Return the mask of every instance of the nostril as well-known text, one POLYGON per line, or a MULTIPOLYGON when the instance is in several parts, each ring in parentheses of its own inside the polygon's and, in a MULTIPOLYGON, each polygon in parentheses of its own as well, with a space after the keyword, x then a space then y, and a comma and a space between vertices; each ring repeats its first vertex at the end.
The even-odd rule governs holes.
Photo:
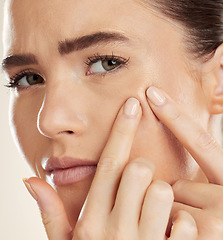
POLYGON ((74 132, 70 130, 68 130, 67 133, 69 134, 73 134, 74 132))
POLYGON ((66 130, 68 131, 62 131, 57 134, 64 134, 64 133, 68 134, 72 134, 75 133, 71 130, 66 130))

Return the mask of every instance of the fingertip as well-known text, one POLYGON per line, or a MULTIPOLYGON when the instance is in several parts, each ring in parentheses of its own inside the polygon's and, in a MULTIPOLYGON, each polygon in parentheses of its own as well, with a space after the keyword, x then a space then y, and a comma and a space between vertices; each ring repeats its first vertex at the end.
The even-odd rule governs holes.
POLYGON ((39 207, 41 211, 47 211, 51 212, 51 210, 55 209, 55 206, 58 209, 62 206, 61 201, 56 191, 45 181, 37 177, 32 177, 30 178, 24 178, 23 181, 27 189, 33 198, 36 200, 39 207))
POLYGON ((34 184, 37 185, 35 184, 41 185, 45 185, 46 184, 50 186, 47 182, 38 177, 32 177, 28 178, 25 178, 25 181, 29 182, 32 186, 34 184))
POLYGON ((146 92, 146 95, 149 101, 150 102, 156 106, 159 106, 157 107, 164 105, 166 102, 166 98, 162 92, 157 88, 153 86, 152 86, 148 88, 146 92))
POLYGON ((34 190, 33 189, 27 178, 23 178, 23 182, 25 185, 28 191, 33 198, 37 201, 38 201, 38 196, 34 190))
POLYGON ((130 98, 125 102, 124 109, 124 113, 127 118, 133 118, 137 117, 138 113, 139 114, 141 106, 140 107, 140 102, 135 98, 130 98))
POLYGON ((49 239, 55 239, 55 240, 59 239, 70 240, 73 234, 71 225, 70 224, 62 201, 59 197, 57 193, 48 183, 41 179, 37 177, 32 177, 28 179, 24 177, 23 181, 31 196, 36 200, 41 213, 42 220, 44 225, 49 239))

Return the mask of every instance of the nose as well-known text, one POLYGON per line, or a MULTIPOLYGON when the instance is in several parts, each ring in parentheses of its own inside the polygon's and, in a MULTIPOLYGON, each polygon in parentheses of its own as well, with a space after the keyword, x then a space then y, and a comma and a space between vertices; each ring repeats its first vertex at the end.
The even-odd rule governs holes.
POLYGON ((38 116, 37 126, 40 133, 45 136, 49 138, 57 138, 66 136, 74 134, 78 135, 82 134, 86 130, 87 124, 87 120, 86 113, 85 109, 83 105, 84 99, 83 99, 86 94, 81 86, 75 86, 70 87, 63 83, 64 84, 51 84, 50 86, 46 86, 45 96, 40 110, 38 116))

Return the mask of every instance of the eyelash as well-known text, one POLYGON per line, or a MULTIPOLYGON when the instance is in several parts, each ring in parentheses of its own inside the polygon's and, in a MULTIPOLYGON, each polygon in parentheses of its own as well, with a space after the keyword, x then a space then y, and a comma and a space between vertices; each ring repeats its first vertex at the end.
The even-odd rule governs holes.
MULTIPOLYGON (((129 62, 130 58, 126 59, 122 57, 118 56, 115 56, 112 52, 112 55, 104 55, 96 54, 92 57, 90 57, 84 62, 88 67, 88 71, 86 72, 89 72, 90 67, 95 63, 96 63, 99 61, 114 61, 120 64, 119 65, 119 66, 114 69, 113 70, 102 73, 96 73, 93 75, 100 75, 104 76, 110 72, 114 71, 124 66, 128 66, 127 65, 129 62)), ((5 86, 9 88, 15 88, 19 86, 17 84, 23 77, 28 76, 35 75, 39 75, 39 74, 33 71, 29 70, 25 70, 11 77, 10 78, 10 83, 5 86)), ((26 88, 28 87, 24 87, 22 88, 26 88)), ((87 73, 86 75, 88 75, 87 73)))
POLYGON ((10 77, 10 81, 6 86, 6 87, 11 88, 19 87, 15 84, 17 84, 19 80, 21 80, 23 77, 28 76, 26 77, 33 75, 39 75, 39 74, 33 71, 29 70, 25 70, 19 73, 14 75, 15 76, 10 77))
POLYGON ((128 66, 127 65, 129 62, 130 58, 126 59, 122 57, 118 56, 115 56, 112 52, 112 55, 104 55, 96 54, 92 57, 89 57, 87 61, 85 61, 85 63, 88 67, 88 69, 95 63, 97 63, 99 61, 111 61, 118 62, 120 65, 116 68, 112 70, 107 72, 108 73, 98 74, 99 75, 104 75, 115 70, 124 66, 128 66))

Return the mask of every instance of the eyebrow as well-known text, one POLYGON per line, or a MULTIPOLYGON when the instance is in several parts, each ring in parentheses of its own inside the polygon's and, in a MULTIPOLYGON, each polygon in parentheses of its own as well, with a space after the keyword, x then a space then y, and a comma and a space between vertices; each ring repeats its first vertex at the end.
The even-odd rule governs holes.
POLYGON ((30 54, 23 54, 21 55, 11 55, 3 59, 1 66, 2 66, 2 70, 10 69, 11 67, 20 66, 35 64, 38 64, 38 62, 35 56, 36 55, 30 54))
MULTIPOLYGON (((125 42, 129 41, 129 38, 128 38, 124 35, 120 33, 110 32, 98 32, 91 34, 80 37, 73 39, 58 42, 58 50, 61 56, 68 54, 75 51, 79 51, 90 47, 99 43, 120 42, 125 42)), ((3 60, 1 66, 2 66, 2 70, 6 70, 11 68, 14 67, 23 66, 27 65, 38 64, 38 62, 36 56, 32 54, 24 54, 18 55, 20 54, 16 55, 13 55, 9 56, 4 59, 3 60)))
POLYGON ((90 47, 99 43, 107 43, 116 41, 117 42, 125 42, 129 40, 126 36, 120 33, 108 32, 96 32, 96 33, 88 35, 83 36, 75 39, 67 40, 59 42, 59 45, 58 50, 61 55, 68 54, 74 51, 77 51, 85 49, 90 47))

